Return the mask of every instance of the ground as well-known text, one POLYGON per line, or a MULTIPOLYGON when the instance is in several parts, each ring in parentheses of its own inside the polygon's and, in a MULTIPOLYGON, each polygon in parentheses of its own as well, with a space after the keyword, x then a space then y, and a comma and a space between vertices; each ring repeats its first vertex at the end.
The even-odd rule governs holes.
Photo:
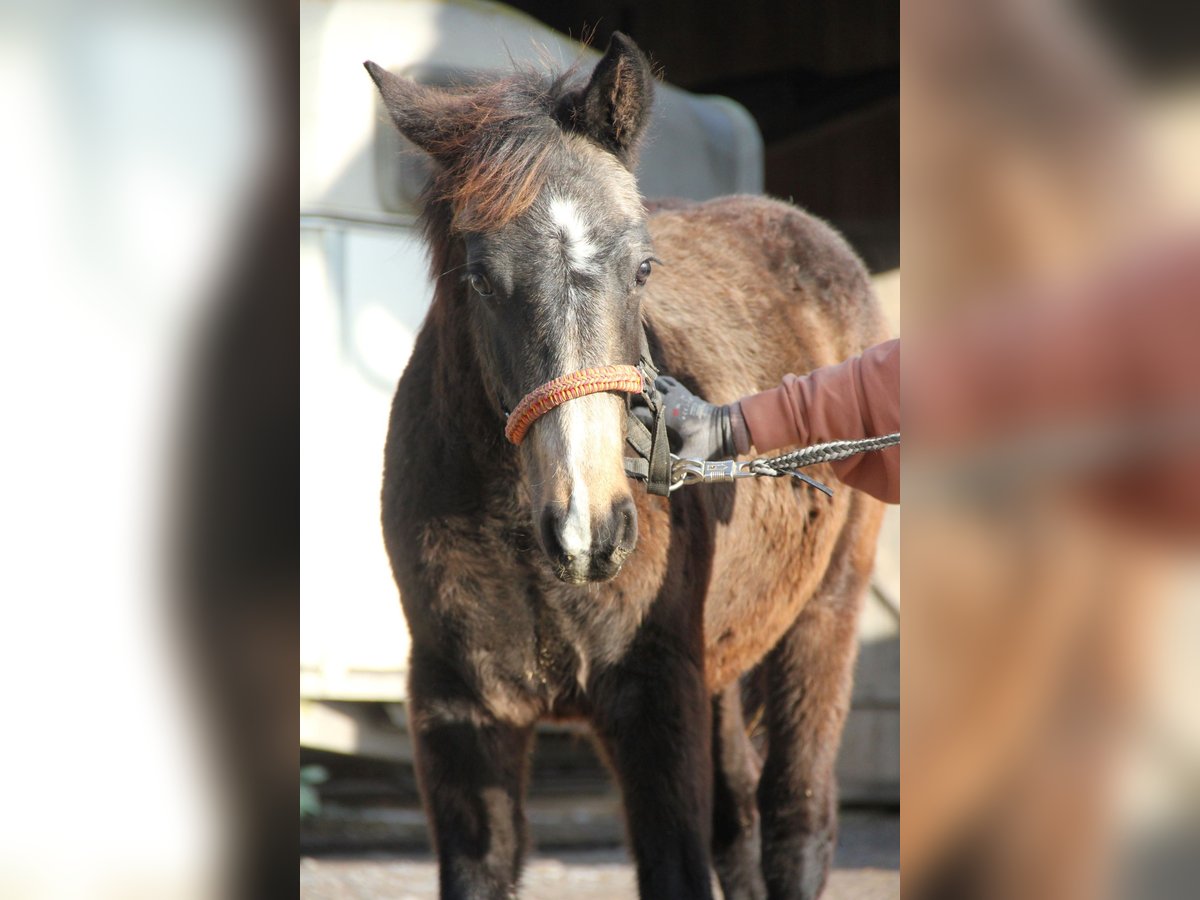
MULTIPOLYGON (((437 897, 437 864, 427 855, 374 855, 303 858, 300 865, 300 895, 307 900, 432 900, 437 897)), ((845 812, 843 818, 836 865, 823 900, 895 900, 900 894, 898 863, 899 819, 895 813, 845 812)), ((520 894, 521 900, 619 900, 636 897, 633 872, 624 849, 610 848, 533 855, 527 866, 520 894)))

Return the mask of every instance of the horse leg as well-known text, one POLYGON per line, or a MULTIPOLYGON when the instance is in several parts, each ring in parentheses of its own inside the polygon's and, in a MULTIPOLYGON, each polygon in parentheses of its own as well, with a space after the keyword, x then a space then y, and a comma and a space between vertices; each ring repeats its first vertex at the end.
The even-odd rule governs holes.
POLYGON ((438 703, 414 701, 414 722, 417 774, 439 861, 440 895, 443 900, 506 900, 513 896, 528 843, 523 804, 532 729, 498 721, 481 709, 467 707, 468 700, 457 699, 438 703))
POLYGON ((843 725, 849 706, 854 662, 857 654, 856 632, 857 614, 870 572, 861 572, 853 559, 861 554, 845 553, 836 558, 824 583, 765 661, 768 749, 757 793, 763 832, 763 867, 770 900, 812 900, 822 893, 833 859, 837 828, 837 788, 834 769, 843 725))
POLYGON ((746 732, 739 683, 735 681, 713 700, 713 834, 712 843, 714 864, 725 900, 763 900, 767 896, 761 868, 761 839, 756 794, 761 764, 746 732))
POLYGON ((711 804, 710 701, 704 682, 700 648, 681 648, 673 634, 655 626, 643 626, 643 635, 621 661, 596 675, 591 689, 594 725, 621 785, 632 849, 636 862, 639 892, 643 900, 712 900, 709 849, 712 814, 711 804))

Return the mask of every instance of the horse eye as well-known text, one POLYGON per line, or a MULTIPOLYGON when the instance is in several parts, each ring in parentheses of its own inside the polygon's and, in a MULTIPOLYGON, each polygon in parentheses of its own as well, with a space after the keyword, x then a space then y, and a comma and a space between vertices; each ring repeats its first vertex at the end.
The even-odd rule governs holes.
POLYGON ((490 296, 493 292, 492 286, 486 276, 480 273, 474 272, 469 274, 468 279, 471 286, 476 292, 482 296, 490 296))
POLYGON ((640 285, 644 285, 651 273, 652 269, 651 260, 644 260, 639 267, 636 276, 636 282, 640 285))

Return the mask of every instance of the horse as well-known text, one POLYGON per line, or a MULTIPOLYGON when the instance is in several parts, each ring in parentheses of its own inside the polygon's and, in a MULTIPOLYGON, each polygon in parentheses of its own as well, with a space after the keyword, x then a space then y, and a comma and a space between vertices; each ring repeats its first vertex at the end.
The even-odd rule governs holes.
POLYGON ((519 446, 505 438, 506 416, 537 387, 587 367, 635 365, 645 345, 658 365, 702 396, 721 403, 777 383, 783 375, 839 361, 881 339, 884 329, 867 274, 855 254, 829 226, 790 204, 751 195, 653 205, 640 198, 634 172, 654 93, 654 76, 639 47, 619 32, 589 74, 573 68, 554 77, 523 70, 481 83, 432 88, 366 63, 395 127, 434 162, 421 213, 435 282, 434 297, 394 396, 385 449, 380 521, 411 637, 409 701, 418 780, 436 852, 442 898, 513 897, 528 844, 523 805, 533 728, 541 719, 586 719, 620 787, 641 898, 710 898, 714 868, 725 898, 814 898, 824 888, 837 835, 835 759, 850 696, 858 611, 871 571, 881 506, 847 487, 830 499, 792 478, 687 487, 667 497, 649 494, 625 474, 630 394, 596 391, 556 406, 533 422, 519 446), (761 759, 746 731, 748 715, 761 713, 767 747, 761 759), (750 672, 759 686, 754 707, 742 700, 750 672))

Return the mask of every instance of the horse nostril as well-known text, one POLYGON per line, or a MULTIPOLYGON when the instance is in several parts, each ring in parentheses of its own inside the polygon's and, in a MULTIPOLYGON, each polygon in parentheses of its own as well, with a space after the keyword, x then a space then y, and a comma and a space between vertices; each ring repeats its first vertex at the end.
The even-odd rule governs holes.
POLYGON ((539 533, 544 550, 551 559, 561 560, 569 562, 572 558, 564 551, 561 538, 563 519, 563 512, 555 505, 549 505, 542 512, 539 524, 539 533))
POLYGON ((635 547, 637 540, 637 511, 632 497, 625 497, 614 504, 612 513, 614 524, 614 550, 619 549, 630 551, 635 547))

